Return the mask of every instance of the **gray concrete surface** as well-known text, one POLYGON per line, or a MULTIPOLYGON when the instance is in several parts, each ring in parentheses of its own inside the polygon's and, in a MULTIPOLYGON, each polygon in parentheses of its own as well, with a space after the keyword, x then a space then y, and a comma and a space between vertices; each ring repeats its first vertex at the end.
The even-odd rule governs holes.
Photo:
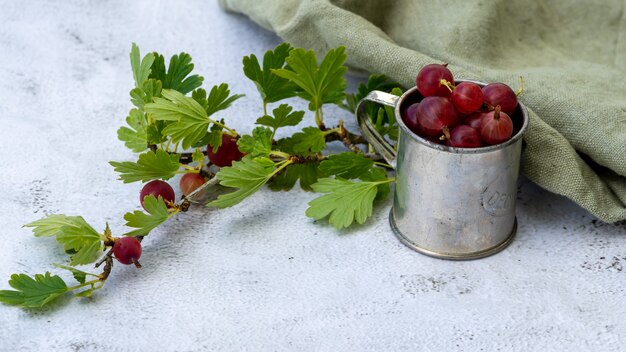
MULTIPOLYGON (((625 349, 626 238, 623 225, 605 225, 571 202, 522 180, 518 202, 519 235, 503 253, 477 261, 455 262, 432 259, 408 249, 395 238, 386 222, 390 201, 378 207, 370 222, 340 234, 327 224, 313 222, 304 215, 306 204, 315 195, 299 191, 274 193, 264 189, 243 204, 223 211, 195 208, 165 224, 146 239, 141 270, 117 265, 105 287, 90 299, 65 299, 43 311, 22 310, 0 304, 0 351, 524 351, 575 350, 616 351, 625 349)), ((2 2, 0 19, 0 157, 2 208, 0 215, 0 289, 8 288, 6 281, 12 272, 40 273, 49 270, 71 280, 69 275, 50 266, 67 258, 52 239, 35 238, 21 225, 51 213, 80 215, 100 230, 107 220, 117 234, 124 232, 122 214, 138 208, 139 184, 123 185, 107 162, 111 160, 130 160, 134 157, 115 136, 131 106, 127 95, 133 84, 128 59, 131 41, 137 42, 144 52, 155 50, 170 55, 184 50, 192 54, 198 71, 209 85, 227 81, 235 92, 248 95, 221 116, 240 131, 250 131, 262 108, 254 86, 241 74, 241 57, 250 53, 261 54, 281 41, 243 17, 222 12, 215 1, 118 1, 58 1, 2 2)), ((343 117, 355 129, 352 118, 336 108, 327 113, 330 122, 343 117)))

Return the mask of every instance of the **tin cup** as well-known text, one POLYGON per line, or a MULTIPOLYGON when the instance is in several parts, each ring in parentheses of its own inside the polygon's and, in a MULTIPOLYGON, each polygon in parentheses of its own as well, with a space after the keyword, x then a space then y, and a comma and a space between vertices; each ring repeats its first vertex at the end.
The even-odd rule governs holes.
MULTIPOLYGON (((424 99, 415 86, 400 97, 379 91, 371 91, 358 105, 356 111, 357 121, 364 136, 375 149, 397 171, 393 205, 389 217, 391 226, 398 238, 407 246, 421 253, 438 258, 457 260, 476 259, 494 254, 505 248, 514 238, 517 227, 515 208, 522 141, 522 135, 528 124, 528 114, 523 104, 519 103, 516 111, 511 117, 514 123, 513 137, 502 144, 478 148, 456 148, 434 143, 413 133, 402 120, 401 113, 407 106, 424 99), (398 142, 395 148, 376 131, 364 109, 367 101, 394 107, 396 120, 400 128, 398 142)), ((469 81, 483 86, 483 82, 469 81)))

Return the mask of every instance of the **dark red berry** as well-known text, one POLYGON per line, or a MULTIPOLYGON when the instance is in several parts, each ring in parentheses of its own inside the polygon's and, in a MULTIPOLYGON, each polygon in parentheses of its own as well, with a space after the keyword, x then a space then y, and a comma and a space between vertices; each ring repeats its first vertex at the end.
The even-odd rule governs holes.
POLYGON ((513 130, 513 124, 508 114, 501 111, 500 106, 496 106, 494 111, 485 114, 481 121, 480 135, 485 144, 492 145, 498 144, 506 141, 511 138, 513 130))
POLYGON ((508 85, 501 83, 491 83, 482 88, 484 98, 484 102, 494 107, 500 104, 501 111, 512 117, 518 105, 517 97, 515 93, 508 85))
POLYGON ((451 100, 459 113, 468 114, 476 111, 483 105, 483 94, 481 88, 477 84, 470 82, 462 82, 455 87, 451 95, 451 100))
POLYGON ((402 111, 401 115, 404 122, 407 127, 416 134, 420 134, 419 129, 419 125, 417 119, 416 113, 419 103, 415 103, 410 105, 402 111))
POLYGON ((207 146, 207 155, 210 161, 214 164, 220 167, 230 167, 233 161, 238 161, 243 158, 244 154, 239 151, 237 144, 237 138, 224 134, 222 137, 222 144, 214 154, 211 144, 207 146))
POLYGON ((142 206, 145 210, 144 202, 144 198, 149 195, 153 195, 155 198, 162 197, 166 204, 175 202, 175 193, 173 189, 167 182, 160 180, 153 180, 144 185, 140 193, 140 201, 142 206))
POLYGON ((453 76, 450 70, 445 65, 435 64, 430 64, 423 67, 419 72, 416 78, 416 84, 419 91, 424 97, 435 96, 442 96, 447 97, 451 95, 451 91, 446 86, 441 83, 442 79, 452 83, 454 82, 453 76))
POLYGON ((469 126, 465 125, 459 125, 450 131, 449 138, 446 138, 446 144, 453 147, 462 148, 477 148, 482 146, 482 142, 481 137, 479 131, 469 126))
POLYGON ((140 259, 142 252, 142 247, 140 242, 137 238, 128 236, 126 237, 122 237, 116 240, 113 247, 113 252, 116 259, 121 263, 126 265, 130 264, 134 264, 139 266, 138 260, 140 259))
POLYGON ((467 116, 463 121, 464 124, 469 126, 477 130, 480 130, 480 128, 482 117, 486 114, 482 112, 477 112, 467 116))
POLYGON ((448 98, 434 96, 423 98, 419 104, 416 112, 417 118, 422 134, 433 137, 442 135, 443 127, 453 128, 458 122, 458 115, 453 105, 448 98))

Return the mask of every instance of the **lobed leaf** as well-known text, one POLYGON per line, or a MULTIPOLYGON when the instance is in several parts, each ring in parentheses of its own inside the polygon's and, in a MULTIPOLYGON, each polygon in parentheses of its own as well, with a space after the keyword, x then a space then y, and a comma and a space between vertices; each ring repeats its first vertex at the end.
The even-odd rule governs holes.
POLYGON ((306 50, 299 48, 292 50, 286 60, 290 67, 278 69, 272 69, 273 73, 294 83, 304 91, 299 95, 309 101, 309 109, 313 111, 320 109, 323 104, 328 103, 341 103, 345 97, 345 90, 347 86, 344 75, 347 71, 347 67, 344 64, 347 57, 343 46, 339 46, 338 48, 332 49, 328 52, 318 67, 318 63, 315 54, 312 50, 306 50))
POLYGON ((221 195, 215 200, 206 205, 221 208, 226 208, 237 204, 260 189, 270 178, 273 173, 275 165, 273 161, 267 158, 254 158, 247 156, 240 161, 233 163, 231 167, 224 167, 215 175, 220 181, 220 185, 238 189, 233 192, 221 195))
POLYGON ((96 260, 100 250, 102 249, 101 235, 80 216, 68 216, 60 214, 55 214, 27 224, 23 227, 33 227, 33 231, 36 237, 45 236, 55 236, 57 241, 63 245, 66 252, 74 254, 71 257, 71 265, 77 265, 88 264, 96 260))
POLYGON ((329 175, 334 175, 346 179, 355 179, 360 177, 366 173, 372 168, 374 164, 373 160, 367 158, 359 154, 351 152, 345 152, 339 154, 329 155, 328 158, 320 163, 320 170, 329 175))
POLYGON ((312 185, 315 192, 324 193, 328 193, 317 198, 308 203, 309 207, 305 214, 313 219, 318 220, 329 217, 329 223, 338 229, 345 228, 356 222, 362 225, 368 217, 372 214, 373 205, 378 189, 378 185, 389 182, 391 180, 366 182, 368 181, 359 182, 351 181, 339 178, 324 178, 312 185))
POLYGON ((124 236, 146 236, 155 228, 167 220, 170 216, 170 214, 163 198, 160 196, 156 199, 152 194, 144 198, 143 205, 147 212, 147 214, 141 211, 136 210, 136 211, 126 213, 123 218, 127 221, 126 226, 133 228, 135 228, 135 230, 125 233, 124 236))
POLYGON ((245 76, 254 82, 263 100, 264 104, 275 102, 288 98, 296 96, 298 92, 298 86, 288 80, 277 75, 271 70, 285 67, 285 61, 292 49, 291 45, 285 42, 280 44, 272 50, 266 51, 263 58, 263 66, 262 70, 256 56, 252 54, 243 58, 243 69, 245 76))
POLYGON ((118 138, 119 140, 124 142, 126 147, 130 149, 134 152, 141 152, 148 148, 147 123, 144 113, 137 109, 131 109, 126 119, 127 124, 131 127, 120 127, 117 132, 118 138))
POLYGON ((308 163, 294 164, 289 165, 274 177, 268 185, 270 189, 275 191, 282 190, 287 191, 293 188, 296 182, 299 181, 300 187, 306 191, 313 191, 311 185, 315 183, 322 174, 318 168, 320 162, 306 162, 308 163))
POLYGON ((273 131, 266 127, 257 127, 252 131, 252 135, 244 135, 237 141, 238 149, 242 152, 248 154, 253 158, 260 157, 268 157, 271 151, 273 131))
POLYGON ((295 126, 299 124, 302 120, 304 116, 304 111, 298 111, 292 112, 293 108, 287 104, 282 104, 273 110, 273 117, 268 115, 263 116, 257 119, 255 123, 261 125, 267 126, 273 128, 275 132, 275 130, 281 127, 291 126, 295 126))
POLYGON ((180 154, 170 154, 158 148, 156 152, 148 151, 139 155, 138 162, 119 162, 111 161, 109 162, 114 168, 116 172, 120 173, 119 179, 126 183, 141 181, 146 182, 156 179, 162 179, 166 180, 172 178, 176 173, 180 166, 179 162, 180 154))
POLYGON ((155 59, 154 53, 149 53, 141 60, 139 47, 133 42, 131 49, 130 58, 133 75, 135 82, 135 86, 138 88, 142 87, 144 81, 145 81, 149 78, 151 71, 151 67, 155 59))
POLYGON ((152 71, 149 77, 161 81, 164 89, 170 89, 175 90, 183 94, 186 94, 201 86, 204 78, 198 75, 189 75, 192 71, 194 67, 191 56, 186 53, 182 52, 179 54, 171 57, 167 71, 165 68, 165 58, 157 53, 154 53, 155 58, 152 67, 152 71))
POLYGON ((57 275, 52 276, 48 271, 44 274, 36 274, 34 278, 24 274, 13 274, 9 281, 9 285, 16 290, 0 290, 0 301, 6 304, 18 306, 26 308, 39 308, 52 301, 69 290, 64 281, 57 275))

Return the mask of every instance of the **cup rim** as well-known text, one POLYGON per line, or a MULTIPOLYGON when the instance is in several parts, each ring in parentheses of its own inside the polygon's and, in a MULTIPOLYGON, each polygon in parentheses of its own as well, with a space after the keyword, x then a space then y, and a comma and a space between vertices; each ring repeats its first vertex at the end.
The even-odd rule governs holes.
MULTIPOLYGON (((508 140, 503 143, 477 148, 465 148, 453 147, 435 143, 428 140, 416 134, 407 127, 402 119, 401 112, 400 110, 403 102, 409 96, 417 91, 417 87, 415 86, 405 92, 400 97, 395 107, 395 116, 399 126, 410 138, 430 148, 446 152, 461 154, 481 154, 503 149, 515 143, 522 138, 522 136, 528 125, 528 113, 524 104, 518 100, 518 107, 520 110, 523 118, 522 125, 517 133, 508 140)), ((477 84, 482 87, 486 86, 488 83, 474 80, 456 79, 454 84, 458 84, 462 82, 469 82, 477 84)))

